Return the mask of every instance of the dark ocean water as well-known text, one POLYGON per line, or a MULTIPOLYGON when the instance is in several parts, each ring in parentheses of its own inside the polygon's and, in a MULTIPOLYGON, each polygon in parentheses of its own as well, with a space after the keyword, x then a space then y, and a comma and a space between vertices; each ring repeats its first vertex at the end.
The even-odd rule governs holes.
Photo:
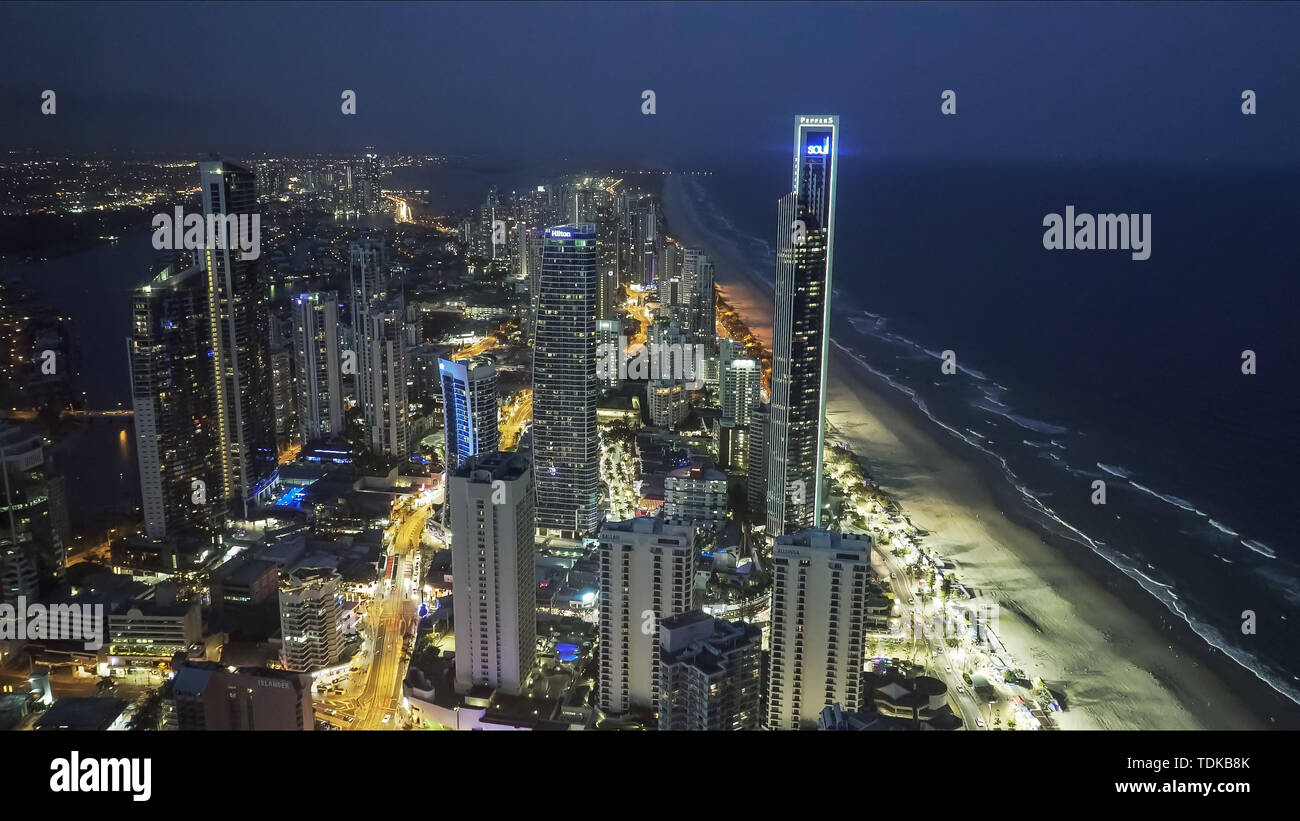
MULTIPOLYGON (((880 168, 845 159, 840 167, 832 329, 834 339, 881 379, 904 393, 961 447, 981 452, 1015 488, 1036 519, 1108 557, 1204 637, 1293 697, 1300 695, 1300 645, 1293 638, 1300 621, 1300 510, 1296 472, 1300 459, 1300 338, 1296 316, 1300 254, 1292 237, 1300 209, 1298 170, 1195 168, 880 168), (1152 217, 1150 260, 1132 261, 1129 252, 1044 250, 1042 219, 1071 205, 1080 213, 1150 213, 1152 217), (942 375, 940 354, 955 352, 959 373, 942 375), (1242 374, 1242 351, 1250 349, 1257 357, 1257 374, 1242 374), (1242 635, 1243 610, 1257 615, 1257 634, 1242 635), (1106 504, 1092 504, 1095 480, 1106 482, 1106 504)), ((719 169, 713 177, 687 181, 705 230, 742 248, 753 272, 771 282, 778 191, 741 172, 719 169)))

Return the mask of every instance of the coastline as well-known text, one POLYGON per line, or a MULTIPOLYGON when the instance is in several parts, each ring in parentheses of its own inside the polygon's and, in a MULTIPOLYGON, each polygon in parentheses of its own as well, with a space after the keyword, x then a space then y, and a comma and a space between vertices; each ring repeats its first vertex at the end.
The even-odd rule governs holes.
MULTIPOLYGON (((1059 717, 1062 727, 1105 729, 1235 729, 1300 726, 1296 705, 1225 654, 1215 650, 1137 584, 1086 547, 1051 534, 1022 511, 1012 489, 974 452, 964 453, 941 434, 919 409, 835 348, 831 351, 826 418, 864 461, 874 481, 899 501, 914 524, 929 532, 925 547, 955 564, 961 580, 1000 606, 999 635, 1030 675, 1039 675, 1065 692, 1069 709, 1059 717)), ((736 247, 701 230, 692 203, 678 180, 666 181, 663 207, 679 237, 709 252, 721 291, 758 337, 771 345, 772 285, 757 280, 736 247)))

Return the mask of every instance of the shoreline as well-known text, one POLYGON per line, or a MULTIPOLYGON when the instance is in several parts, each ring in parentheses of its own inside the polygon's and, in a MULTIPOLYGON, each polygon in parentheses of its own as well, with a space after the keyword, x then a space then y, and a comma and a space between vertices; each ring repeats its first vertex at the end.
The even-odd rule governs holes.
MULTIPOLYGON (((852 448, 880 488, 898 500, 915 526, 927 530, 926 549, 954 564, 962 581, 1000 605, 999 633, 1019 663, 1065 691, 1070 709, 1060 714, 1064 728, 1234 729, 1300 726, 1300 708, 1245 667, 1214 648, 1130 578, 1086 547, 1051 533, 1021 509, 1013 491, 987 461, 953 446, 916 407, 836 348, 829 358, 827 421, 852 448)), ((766 344, 771 345, 771 287, 752 273, 732 243, 694 241, 714 258, 717 281, 728 302, 766 344)), ((673 227, 696 240, 715 239, 697 227, 693 204, 675 180, 665 186, 664 211, 679 220, 673 227)))

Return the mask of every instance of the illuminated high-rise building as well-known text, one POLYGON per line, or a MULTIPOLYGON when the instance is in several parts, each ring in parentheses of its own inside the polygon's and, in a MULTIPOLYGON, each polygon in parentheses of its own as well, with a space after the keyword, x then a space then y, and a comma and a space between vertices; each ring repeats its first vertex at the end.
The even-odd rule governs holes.
MULTIPOLYGON (((599 356, 607 357, 612 364, 616 365, 625 355, 622 345, 625 341, 623 337, 623 325, 620 319, 597 320, 597 341, 599 356)), ((618 367, 608 367, 599 375, 602 386, 611 387, 618 387, 620 380, 618 367)))
POLYGON ((574 537, 592 534, 598 525, 598 437, 596 416, 598 395, 595 303, 597 286, 596 229, 590 222, 547 228, 540 276, 534 368, 533 426, 538 528, 574 537))
POLYGON ((301 443, 301 432, 299 423, 297 383, 295 377, 296 359, 292 344, 285 344, 277 339, 278 344, 273 344, 271 355, 272 389, 277 450, 282 452, 294 445, 301 443))
POLYGON ((865 659, 865 600, 870 577, 871 537, 818 530, 809 530, 777 537, 770 561, 772 577, 770 650, 768 683, 767 728, 775 730, 816 729, 822 709, 837 702, 846 710, 858 710, 863 702, 863 667, 865 659))
POLYGON ((491 452, 471 456, 449 475, 447 493, 452 535, 452 569, 457 646, 455 689, 462 694, 479 685, 518 695, 533 667, 535 655, 537 607, 534 555, 535 526, 533 477, 527 452, 491 452))
POLYGON ((0 598, 24 595, 35 601, 34 588, 40 584, 62 578, 65 569, 69 530, 67 503, 63 477, 55 472, 52 457, 41 436, 0 423, 0 585, 0 598))
POLYGON ((133 413, 145 530, 149 539, 162 540, 191 528, 216 530, 225 522, 229 500, 222 470, 220 410, 216 398, 218 389, 215 354, 209 324, 207 278, 200 264, 177 272, 170 266, 133 293, 132 333, 128 341, 133 413))
POLYGON ((747 503, 750 521, 757 525, 766 522, 766 505, 769 455, 768 444, 770 425, 770 404, 760 402, 751 409, 750 420, 746 435, 746 475, 747 503))
POLYGON ((281 661, 285 670, 311 672, 332 666, 339 661, 344 642, 343 608, 339 590, 341 577, 333 568, 315 568, 304 566, 294 569, 281 580, 278 596, 282 640, 281 661))
POLYGON ((660 730, 721 731, 759 730, 762 726, 760 707, 761 628, 753 624, 718 619, 699 611, 688 611, 660 621, 658 726, 660 730))
POLYGON ((722 362, 722 373, 720 384, 721 424, 730 427, 747 427, 752 417, 752 409, 760 397, 762 374, 762 366, 758 360, 746 358, 738 358, 722 362))
POLYGON ((449 473, 455 470, 469 457, 479 454, 496 452, 499 444, 499 408, 496 367, 490 357, 476 357, 465 361, 438 360, 438 365, 443 401, 446 440, 445 463, 449 473))
POLYGON ((624 522, 607 522, 600 531, 600 669, 599 708, 607 715, 624 715, 634 708, 655 711, 659 695, 660 623, 669 617, 696 609, 695 576, 699 556, 694 544, 694 530, 689 526, 667 524, 660 517, 639 517, 624 522))
POLYGON ((366 342, 365 346, 366 360, 359 378, 369 376, 369 403, 363 407, 372 451, 403 460, 409 456, 409 399, 407 387, 409 361, 405 321, 404 301, 399 294, 386 304, 374 303, 365 318, 366 342))
POLYGON ((693 312, 692 329, 697 339, 712 347, 716 336, 716 300, 714 263, 705 257, 698 261, 695 273, 694 290, 691 308, 693 312))
POLYGON ((829 292, 831 287, 835 202, 835 165, 839 136, 837 116, 801 116, 796 119, 793 191, 779 201, 771 411, 767 492, 767 531, 772 537, 817 526, 822 497, 822 451, 825 434, 825 407, 829 328, 829 292))
POLYGON ((338 296, 335 291, 303 293, 293 299, 292 309, 294 344, 297 367, 298 413, 304 443, 331 435, 341 435, 343 428, 338 309, 338 296))
POLYGON ((365 238, 349 243, 349 261, 351 344, 357 361, 356 396, 358 406, 365 412, 373 403, 373 375, 370 370, 371 358, 368 349, 368 325, 367 318, 373 304, 387 299, 388 289, 388 264, 384 242, 376 238, 365 238))
MULTIPOLYGON (((269 292, 262 265, 231 242, 209 242, 199 253, 206 280, 211 348, 214 358, 219 447, 223 492, 238 515, 249 518, 253 507, 272 484, 277 466, 270 359, 269 292)), ((199 163, 204 219, 247 216, 250 223, 256 211, 255 176, 252 170, 228 160, 214 159, 199 163)))

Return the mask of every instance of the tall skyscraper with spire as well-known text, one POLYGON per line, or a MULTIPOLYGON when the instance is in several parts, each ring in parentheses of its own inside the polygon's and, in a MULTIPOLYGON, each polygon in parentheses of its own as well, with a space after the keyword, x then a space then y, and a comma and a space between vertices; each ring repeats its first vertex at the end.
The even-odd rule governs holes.
POLYGON ((596 416, 598 389, 596 369, 596 309, 597 285, 596 226, 590 222, 547 228, 540 275, 534 368, 533 423, 538 528, 576 537, 594 533, 598 523, 598 438, 596 416))
POLYGON ((767 494, 767 530, 774 537, 818 526, 822 495, 821 478, 824 435, 829 313, 835 209, 835 176, 839 129, 838 116, 800 116, 796 118, 793 190, 779 201, 771 406, 767 494))
MULTIPOLYGON (((261 263, 233 247, 236 242, 210 243, 198 252, 206 280, 211 349, 215 358, 219 448, 224 490, 237 515, 248 517, 257 500, 274 478, 277 462, 271 380, 268 290, 261 263)), ((208 225, 214 216, 253 215, 257 210, 253 170, 228 160, 215 158, 199 163, 203 210, 208 225)))

